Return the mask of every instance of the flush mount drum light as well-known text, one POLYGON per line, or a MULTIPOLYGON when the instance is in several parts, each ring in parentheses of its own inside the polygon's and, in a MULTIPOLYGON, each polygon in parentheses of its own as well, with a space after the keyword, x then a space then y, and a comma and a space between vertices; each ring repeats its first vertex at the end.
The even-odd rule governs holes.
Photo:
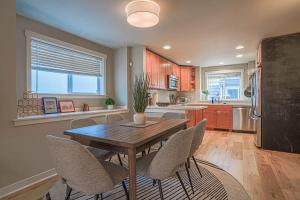
POLYGON ((130 25, 141 28, 146 28, 154 26, 159 23, 159 17, 160 7, 156 2, 149 0, 135 0, 126 5, 126 9, 127 17, 127 21, 130 25))

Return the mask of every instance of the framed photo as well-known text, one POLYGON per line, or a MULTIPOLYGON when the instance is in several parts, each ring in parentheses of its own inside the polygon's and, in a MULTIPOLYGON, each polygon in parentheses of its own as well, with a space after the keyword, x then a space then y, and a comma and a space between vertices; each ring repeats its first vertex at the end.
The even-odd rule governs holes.
POLYGON ((75 108, 74 103, 72 100, 61 100, 63 101, 59 101, 60 112, 62 113, 71 112, 75 112, 75 108))
POLYGON ((58 113, 58 109, 57 98, 55 97, 43 97, 42 100, 43 112, 46 114, 58 113))

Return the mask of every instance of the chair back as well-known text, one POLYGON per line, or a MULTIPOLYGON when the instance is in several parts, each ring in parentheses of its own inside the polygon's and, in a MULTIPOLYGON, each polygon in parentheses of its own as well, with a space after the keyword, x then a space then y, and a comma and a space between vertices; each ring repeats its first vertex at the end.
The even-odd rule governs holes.
POLYGON ((194 136, 192 141, 191 148, 190 152, 189 157, 192 157, 198 149, 201 144, 202 143, 205 131, 207 122, 207 119, 203 119, 202 121, 197 124, 194 128, 194 136))
POLYGON ((171 112, 167 112, 163 114, 162 118, 167 119, 186 119, 186 114, 184 113, 177 113, 171 112))
POLYGON ((184 130, 182 130, 175 134, 170 137, 167 141, 157 153, 153 159, 149 167, 149 171, 148 172, 150 177, 155 179, 159 179, 161 180, 170 176, 174 175, 175 170, 182 164, 185 162, 188 156, 192 142, 193 134, 194 133, 192 128, 184 130))
POLYGON ((71 121, 71 128, 73 129, 89 126, 96 125, 97 123, 94 119, 90 118, 86 118, 82 119, 76 119, 71 121))
POLYGON ((123 117, 119 114, 109 114, 111 115, 106 115, 106 123, 112 123, 116 122, 124 120, 123 119, 123 117))
POLYGON ((88 195, 97 194, 113 189, 113 182, 110 176, 102 165, 89 151, 76 141, 71 140, 54 136, 48 135, 46 137, 49 150, 55 166, 57 172, 66 182, 70 187, 77 191, 83 192, 88 195))

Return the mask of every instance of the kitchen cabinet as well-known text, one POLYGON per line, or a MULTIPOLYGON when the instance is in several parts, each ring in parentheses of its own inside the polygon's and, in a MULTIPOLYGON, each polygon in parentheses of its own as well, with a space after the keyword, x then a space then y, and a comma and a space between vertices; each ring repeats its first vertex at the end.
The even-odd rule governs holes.
POLYGON ((262 50, 261 43, 260 43, 257 50, 257 66, 260 67, 262 66, 262 50))
POLYGON ((186 116, 187 114, 187 118, 190 120, 187 124, 188 129, 189 128, 194 126, 201 121, 202 121, 203 117, 203 110, 188 110, 186 116))
POLYGON ((180 81, 181 91, 187 92, 194 91, 195 87, 195 68, 193 67, 181 67, 180 70, 180 81))
POLYGON ((203 118, 205 118, 208 120, 207 127, 209 129, 223 129, 232 130, 232 108, 231 106, 221 105, 209 105, 203 112, 203 118))
POLYGON ((178 91, 183 91, 187 92, 194 91, 195 87, 195 68, 190 66, 179 66, 172 62, 148 50, 146 50, 146 73, 149 79, 150 83, 150 88, 155 89, 168 89, 167 80, 168 75, 174 75, 178 78, 179 84, 178 91))

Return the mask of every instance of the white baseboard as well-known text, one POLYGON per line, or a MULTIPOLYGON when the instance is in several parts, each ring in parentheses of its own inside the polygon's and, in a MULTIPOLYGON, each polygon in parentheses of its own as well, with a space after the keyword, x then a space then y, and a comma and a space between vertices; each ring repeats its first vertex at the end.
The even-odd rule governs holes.
POLYGON ((58 175, 57 174, 55 170, 56 169, 51 169, 49 170, 36 175, 22 180, 7 186, 0 188, 0 199, 4 198, 12 194, 25 189, 31 186, 39 183, 43 181, 51 178, 58 175))

